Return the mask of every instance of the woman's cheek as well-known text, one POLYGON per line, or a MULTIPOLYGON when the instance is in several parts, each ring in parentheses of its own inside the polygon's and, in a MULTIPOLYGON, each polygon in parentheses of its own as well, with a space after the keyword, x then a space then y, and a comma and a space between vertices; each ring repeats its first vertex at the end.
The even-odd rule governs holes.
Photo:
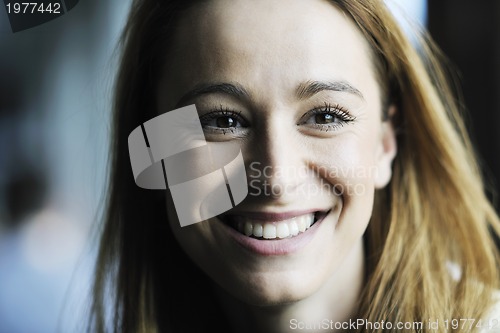
POLYGON ((337 138, 332 138, 329 142, 323 143, 319 142, 316 150, 314 166, 320 171, 324 171, 319 175, 347 195, 362 195, 367 193, 372 186, 368 186, 372 182, 377 171, 375 160, 376 145, 374 144, 375 138, 371 136, 363 137, 356 135, 347 135, 337 138))
POLYGON ((315 164, 322 182, 327 182, 329 186, 333 189, 342 202, 342 210, 340 214, 340 225, 345 218, 352 223, 356 222, 362 229, 367 224, 371 216, 373 205, 373 199, 375 190, 374 183, 374 178, 377 172, 374 156, 375 145, 371 139, 354 136, 345 136, 344 141, 340 138, 329 145, 324 145, 315 164), (331 149, 324 149, 328 147, 331 149))

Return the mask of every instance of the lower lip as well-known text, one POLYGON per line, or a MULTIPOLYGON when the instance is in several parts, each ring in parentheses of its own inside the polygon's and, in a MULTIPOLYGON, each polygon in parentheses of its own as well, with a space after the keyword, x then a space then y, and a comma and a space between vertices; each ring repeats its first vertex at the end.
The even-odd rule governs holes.
POLYGON ((219 221, 232 239, 245 249, 253 253, 264 256, 275 256, 291 254, 298 251, 306 246, 314 237, 320 225, 330 214, 328 214, 313 224, 310 228, 294 237, 282 239, 265 240, 249 237, 235 230, 221 221, 219 221))

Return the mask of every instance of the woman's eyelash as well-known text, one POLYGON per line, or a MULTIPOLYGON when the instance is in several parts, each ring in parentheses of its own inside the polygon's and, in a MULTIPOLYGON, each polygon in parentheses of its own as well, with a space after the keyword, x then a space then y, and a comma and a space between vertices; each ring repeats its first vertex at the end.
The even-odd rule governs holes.
POLYGON ((200 122, 202 126, 206 131, 225 134, 230 132, 234 133, 237 128, 247 127, 248 125, 245 119, 241 116, 241 112, 234 111, 221 105, 218 108, 205 114, 200 117, 200 122))
POLYGON ((200 119, 209 116, 227 115, 231 115, 236 114, 238 115, 242 112, 237 112, 233 110, 223 106, 224 105, 219 105, 219 106, 212 108, 211 109, 211 110, 200 117, 200 119))
POLYGON ((328 131, 332 129, 336 129, 341 127, 351 122, 356 120, 356 117, 352 116, 347 110, 338 104, 333 104, 325 103, 323 106, 315 108, 303 115, 297 125, 308 125, 312 126, 321 130, 328 131), (318 116, 323 116, 328 118, 322 119, 326 122, 322 123, 310 123, 310 119, 318 120, 318 116))
POLYGON ((332 105, 328 103, 325 103, 323 107, 313 109, 312 112, 315 114, 327 113, 332 114, 340 118, 344 121, 348 122, 353 121, 357 118, 353 116, 346 110, 346 109, 338 104, 332 105))

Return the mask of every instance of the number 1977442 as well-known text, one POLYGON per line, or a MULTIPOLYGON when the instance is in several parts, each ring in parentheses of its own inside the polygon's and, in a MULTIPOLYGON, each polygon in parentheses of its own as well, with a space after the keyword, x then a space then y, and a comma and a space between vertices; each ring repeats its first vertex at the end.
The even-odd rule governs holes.
POLYGON ((7 3, 6 6, 8 15, 12 13, 15 14, 27 14, 44 13, 57 14, 61 14, 61 4, 57 2, 47 4, 34 2, 16 2, 12 3, 7 3))

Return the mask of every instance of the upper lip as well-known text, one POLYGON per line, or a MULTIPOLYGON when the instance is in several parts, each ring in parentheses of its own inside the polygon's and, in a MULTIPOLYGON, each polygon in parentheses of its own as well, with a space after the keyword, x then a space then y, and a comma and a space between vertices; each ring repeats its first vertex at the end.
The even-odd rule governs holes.
POLYGON ((321 212, 325 212, 329 209, 308 209, 306 210, 299 210, 284 212, 268 212, 248 211, 236 212, 232 213, 224 214, 224 216, 241 216, 249 218, 254 220, 271 221, 280 221, 285 220, 304 215, 312 213, 321 212))

